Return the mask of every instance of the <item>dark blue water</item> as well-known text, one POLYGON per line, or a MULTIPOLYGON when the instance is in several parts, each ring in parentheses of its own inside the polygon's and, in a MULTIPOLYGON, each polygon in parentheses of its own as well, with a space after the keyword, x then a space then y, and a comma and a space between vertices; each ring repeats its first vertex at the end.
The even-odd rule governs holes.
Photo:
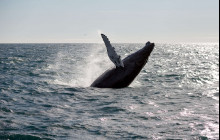
MULTIPOLYGON (((130 87, 122 89, 104 89, 90 88, 89 86, 97 76, 113 65, 107 56, 105 48, 103 44, 0 44, 0 139, 25 139, 29 140, 34 139, 85 139, 89 140, 98 139, 206 139, 219 139, 219 44, 157 44, 147 64, 130 87)), ((123 58, 135 51, 141 48, 144 44, 115 44, 117 51, 123 58)))

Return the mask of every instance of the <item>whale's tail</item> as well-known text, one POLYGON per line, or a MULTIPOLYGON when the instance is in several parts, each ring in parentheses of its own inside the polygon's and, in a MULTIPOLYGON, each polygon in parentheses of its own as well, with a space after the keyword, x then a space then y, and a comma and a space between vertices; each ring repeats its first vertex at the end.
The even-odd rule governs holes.
POLYGON ((124 67, 124 65, 121 59, 121 55, 120 57, 116 52, 114 46, 113 48, 108 38, 103 34, 101 34, 103 40, 107 49, 108 55, 110 59, 115 65, 117 67, 124 67))

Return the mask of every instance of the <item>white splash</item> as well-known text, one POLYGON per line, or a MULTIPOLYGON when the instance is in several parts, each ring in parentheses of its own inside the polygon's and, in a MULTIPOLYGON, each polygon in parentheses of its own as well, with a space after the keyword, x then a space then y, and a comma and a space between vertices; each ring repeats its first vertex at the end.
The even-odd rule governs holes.
POLYGON ((100 46, 93 46, 95 47, 91 47, 90 54, 85 60, 86 61, 82 63, 82 67, 79 67, 79 69, 81 72, 80 76, 82 77, 79 80, 78 78, 79 84, 75 86, 81 86, 86 87, 90 86, 93 81, 106 70, 107 70, 108 66, 111 65, 111 64, 108 58, 104 47, 100 46))
POLYGON ((85 53, 89 56, 85 56, 80 60, 76 60, 71 53, 69 53, 65 51, 60 51, 57 55, 53 63, 49 64, 47 68, 45 70, 47 71, 56 73, 57 74, 53 76, 53 80, 49 80, 50 83, 53 84, 69 86, 74 87, 89 87, 93 81, 107 69, 107 68, 112 65, 107 56, 105 47, 99 44, 94 44, 91 48, 90 50, 85 50, 90 52, 85 53))

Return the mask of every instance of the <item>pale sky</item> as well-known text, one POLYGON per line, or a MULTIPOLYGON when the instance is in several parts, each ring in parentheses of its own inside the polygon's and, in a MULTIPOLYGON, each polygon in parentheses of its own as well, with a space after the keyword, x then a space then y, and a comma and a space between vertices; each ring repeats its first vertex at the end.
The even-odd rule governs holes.
POLYGON ((118 43, 143 43, 150 41, 157 43, 196 43, 219 42, 219 0, 0 0, 0 43, 101 43, 102 41, 98 33, 99 32, 105 33, 110 38, 111 42, 118 43))

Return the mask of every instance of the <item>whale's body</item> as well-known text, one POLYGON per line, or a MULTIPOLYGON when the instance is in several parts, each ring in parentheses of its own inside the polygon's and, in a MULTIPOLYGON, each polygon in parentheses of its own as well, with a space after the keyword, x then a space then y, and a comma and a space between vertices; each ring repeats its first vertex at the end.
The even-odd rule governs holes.
POLYGON ((123 60, 124 67, 115 67, 110 69, 105 72, 94 81, 91 85, 91 87, 104 88, 123 88, 129 86, 136 77, 140 72, 147 62, 150 55, 154 48, 154 43, 152 43, 148 42, 145 47, 134 53, 130 55, 123 60))

